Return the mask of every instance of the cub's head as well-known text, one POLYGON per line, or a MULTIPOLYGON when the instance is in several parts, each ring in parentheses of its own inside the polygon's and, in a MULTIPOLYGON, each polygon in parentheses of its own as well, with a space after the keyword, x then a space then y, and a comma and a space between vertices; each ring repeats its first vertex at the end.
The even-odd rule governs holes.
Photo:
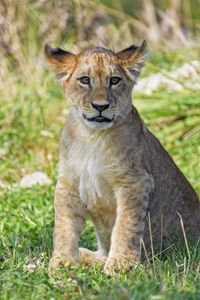
POLYGON ((144 42, 139 46, 132 46, 120 52, 116 53, 107 49, 99 47, 91 48, 80 54, 76 55, 58 48, 53 48, 48 45, 45 46, 45 55, 50 65, 55 71, 64 89, 69 106, 73 112, 87 127, 95 129, 106 129, 123 120, 127 116, 131 109, 131 93, 134 85, 144 63, 146 52, 146 43, 144 42))

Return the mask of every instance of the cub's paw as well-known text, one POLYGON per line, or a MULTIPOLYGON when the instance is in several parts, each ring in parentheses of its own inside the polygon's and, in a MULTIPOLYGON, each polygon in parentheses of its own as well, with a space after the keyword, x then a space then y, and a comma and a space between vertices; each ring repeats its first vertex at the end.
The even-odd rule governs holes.
POLYGON ((127 271, 133 267, 135 264, 136 266, 136 260, 133 258, 126 256, 122 256, 118 255, 118 256, 108 258, 104 267, 104 272, 106 275, 113 276, 117 274, 118 272, 123 271, 127 271))
POLYGON ((104 265, 107 259, 107 257, 104 252, 103 254, 101 251, 91 251, 87 249, 83 248, 79 248, 80 258, 81 263, 83 263, 89 266, 90 266, 94 263, 101 264, 99 265, 104 265))
POLYGON ((72 266, 79 265, 79 260, 76 258, 67 256, 63 256, 53 255, 50 261, 49 266, 49 270, 50 274, 52 272, 60 265, 68 266, 72 266))

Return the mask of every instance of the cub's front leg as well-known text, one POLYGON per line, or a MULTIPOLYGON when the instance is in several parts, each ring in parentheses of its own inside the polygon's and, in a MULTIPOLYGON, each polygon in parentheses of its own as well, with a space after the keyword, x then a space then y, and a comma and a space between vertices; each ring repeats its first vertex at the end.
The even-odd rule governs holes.
POLYGON ((127 270, 132 266, 140 261, 141 252, 140 241, 143 236, 144 229, 145 223, 145 218, 148 205, 149 194, 153 187, 153 182, 150 176, 146 174, 140 178, 131 180, 131 178, 124 178, 118 187, 116 187, 117 212, 116 219, 111 238, 111 247, 109 253, 109 255, 104 268, 105 274, 112 275, 121 270, 127 270))
POLYGON ((52 257, 50 263, 50 270, 54 269, 60 264, 68 265, 75 264, 79 263, 79 250, 78 246, 81 229, 83 225, 83 210, 81 209, 80 202, 77 195, 73 185, 69 184, 63 176, 59 176, 58 181, 56 186, 54 202, 55 213, 54 242, 54 248, 52 257))

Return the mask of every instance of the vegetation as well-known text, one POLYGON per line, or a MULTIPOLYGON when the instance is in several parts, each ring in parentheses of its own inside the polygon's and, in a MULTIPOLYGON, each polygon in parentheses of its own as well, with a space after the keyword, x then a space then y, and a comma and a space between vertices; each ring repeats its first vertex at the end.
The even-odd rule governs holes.
MULTIPOLYGON (((60 130, 65 122, 67 106, 63 94, 52 75, 44 66, 41 53, 44 42, 51 40, 67 49, 77 50, 73 43, 81 47, 85 31, 77 32, 81 12, 84 1, 74 1, 60 11, 55 1, 21 1, 19 6, 10 0, 0 3, 1 21, 0 24, 0 52, 1 58, 0 81, 0 245, 0 300, 14 299, 40 299, 110 299, 198 299, 200 295, 200 245, 190 245, 189 250, 182 244, 179 249, 174 249, 172 256, 168 256, 162 253, 127 274, 120 274, 115 278, 106 277, 99 266, 87 267, 82 266, 71 269, 61 267, 54 275, 48 275, 48 263, 52 250, 53 212, 53 195, 56 178, 60 130), (25 189, 20 187, 18 183, 24 175, 39 170, 46 172, 53 182, 48 186, 37 186, 25 189)), ((148 96, 141 93, 133 93, 133 102, 153 133, 158 137, 200 195, 199 175, 200 135, 200 92, 186 88, 181 92, 175 92, 162 87, 148 96)), ((189 48, 178 45, 172 50, 152 43, 150 45, 150 56, 142 76, 146 76, 158 72, 173 70, 192 60, 198 60, 199 48, 194 44, 189 48)), ((130 26, 131 20, 135 20, 133 15, 128 18, 129 22, 118 18, 116 6, 108 6, 101 14, 107 14, 111 7, 116 14, 108 15, 108 19, 114 16, 113 27, 109 24, 111 32, 119 32, 118 36, 110 41, 107 37, 103 41, 106 45, 118 48, 118 42, 123 37, 120 46, 132 43, 130 31, 125 30, 126 26, 130 26)), ((87 221, 80 244, 91 249, 96 247, 95 236, 91 222, 87 221)), ((87 15, 92 17, 92 8, 83 7, 83 16, 87 15)), ((106 1, 98 2, 98 5, 106 5, 106 1)), ((199 19, 195 14, 195 25, 199 19)), ((123 7, 126 12, 126 6, 122 0, 123 7)), ((64 5, 62 0, 61 9, 64 5)))

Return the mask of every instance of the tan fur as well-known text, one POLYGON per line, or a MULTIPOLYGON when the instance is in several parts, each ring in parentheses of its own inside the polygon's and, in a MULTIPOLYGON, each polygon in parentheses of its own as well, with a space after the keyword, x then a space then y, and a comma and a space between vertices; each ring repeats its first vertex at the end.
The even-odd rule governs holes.
POLYGON ((105 274, 112 274, 122 269, 127 269, 140 261, 141 255, 140 241, 143 237, 145 243, 149 244, 149 237, 146 216, 149 210, 151 214, 153 236, 156 248, 160 247, 160 217, 164 215, 164 220, 162 236, 167 241, 168 237, 172 238, 181 231, 177 219, 177 211, 181 213, 186 224, 186 231, 193 234, 195 241, 199 238, 199 216, 200 208, 195 192, 156 139, 147 129, 131 102, 131 93, 137 77, 144 63, 145 51, 145 43, 139 47, 133 46, 118 53, 102 48, 92 48, 76 56, 62 50, 46 46, 46 55, 49 62, 57 73, 65 92, 69 107, 69 111, 66 123, 62 133, 59 166, 59 174, 55 192, 55 215, 54 248, 51 264, 51 268, 55 268, 60 263, 67 265, 82 262, 89 264, 98 261, 105 264, 104 268, 105 274), (88 215, 92 220, 96 230, 98 245, 98 251, 94 252, 86 249, 78 248, 79 238, 84 221, 88 215), (103 105, 109 103, 110 107, 101 113, 112 122, 89 122, 88 118, 96 117, 99 113, 92 107, 92 103, 103 105), (109 81, 112 76, 118 76, 122 78, 121 82, 117 85, 110 86, 109 81), (85 85, 79 82, 79 77, 86 76, 91 79, 90 85, 85 85))

